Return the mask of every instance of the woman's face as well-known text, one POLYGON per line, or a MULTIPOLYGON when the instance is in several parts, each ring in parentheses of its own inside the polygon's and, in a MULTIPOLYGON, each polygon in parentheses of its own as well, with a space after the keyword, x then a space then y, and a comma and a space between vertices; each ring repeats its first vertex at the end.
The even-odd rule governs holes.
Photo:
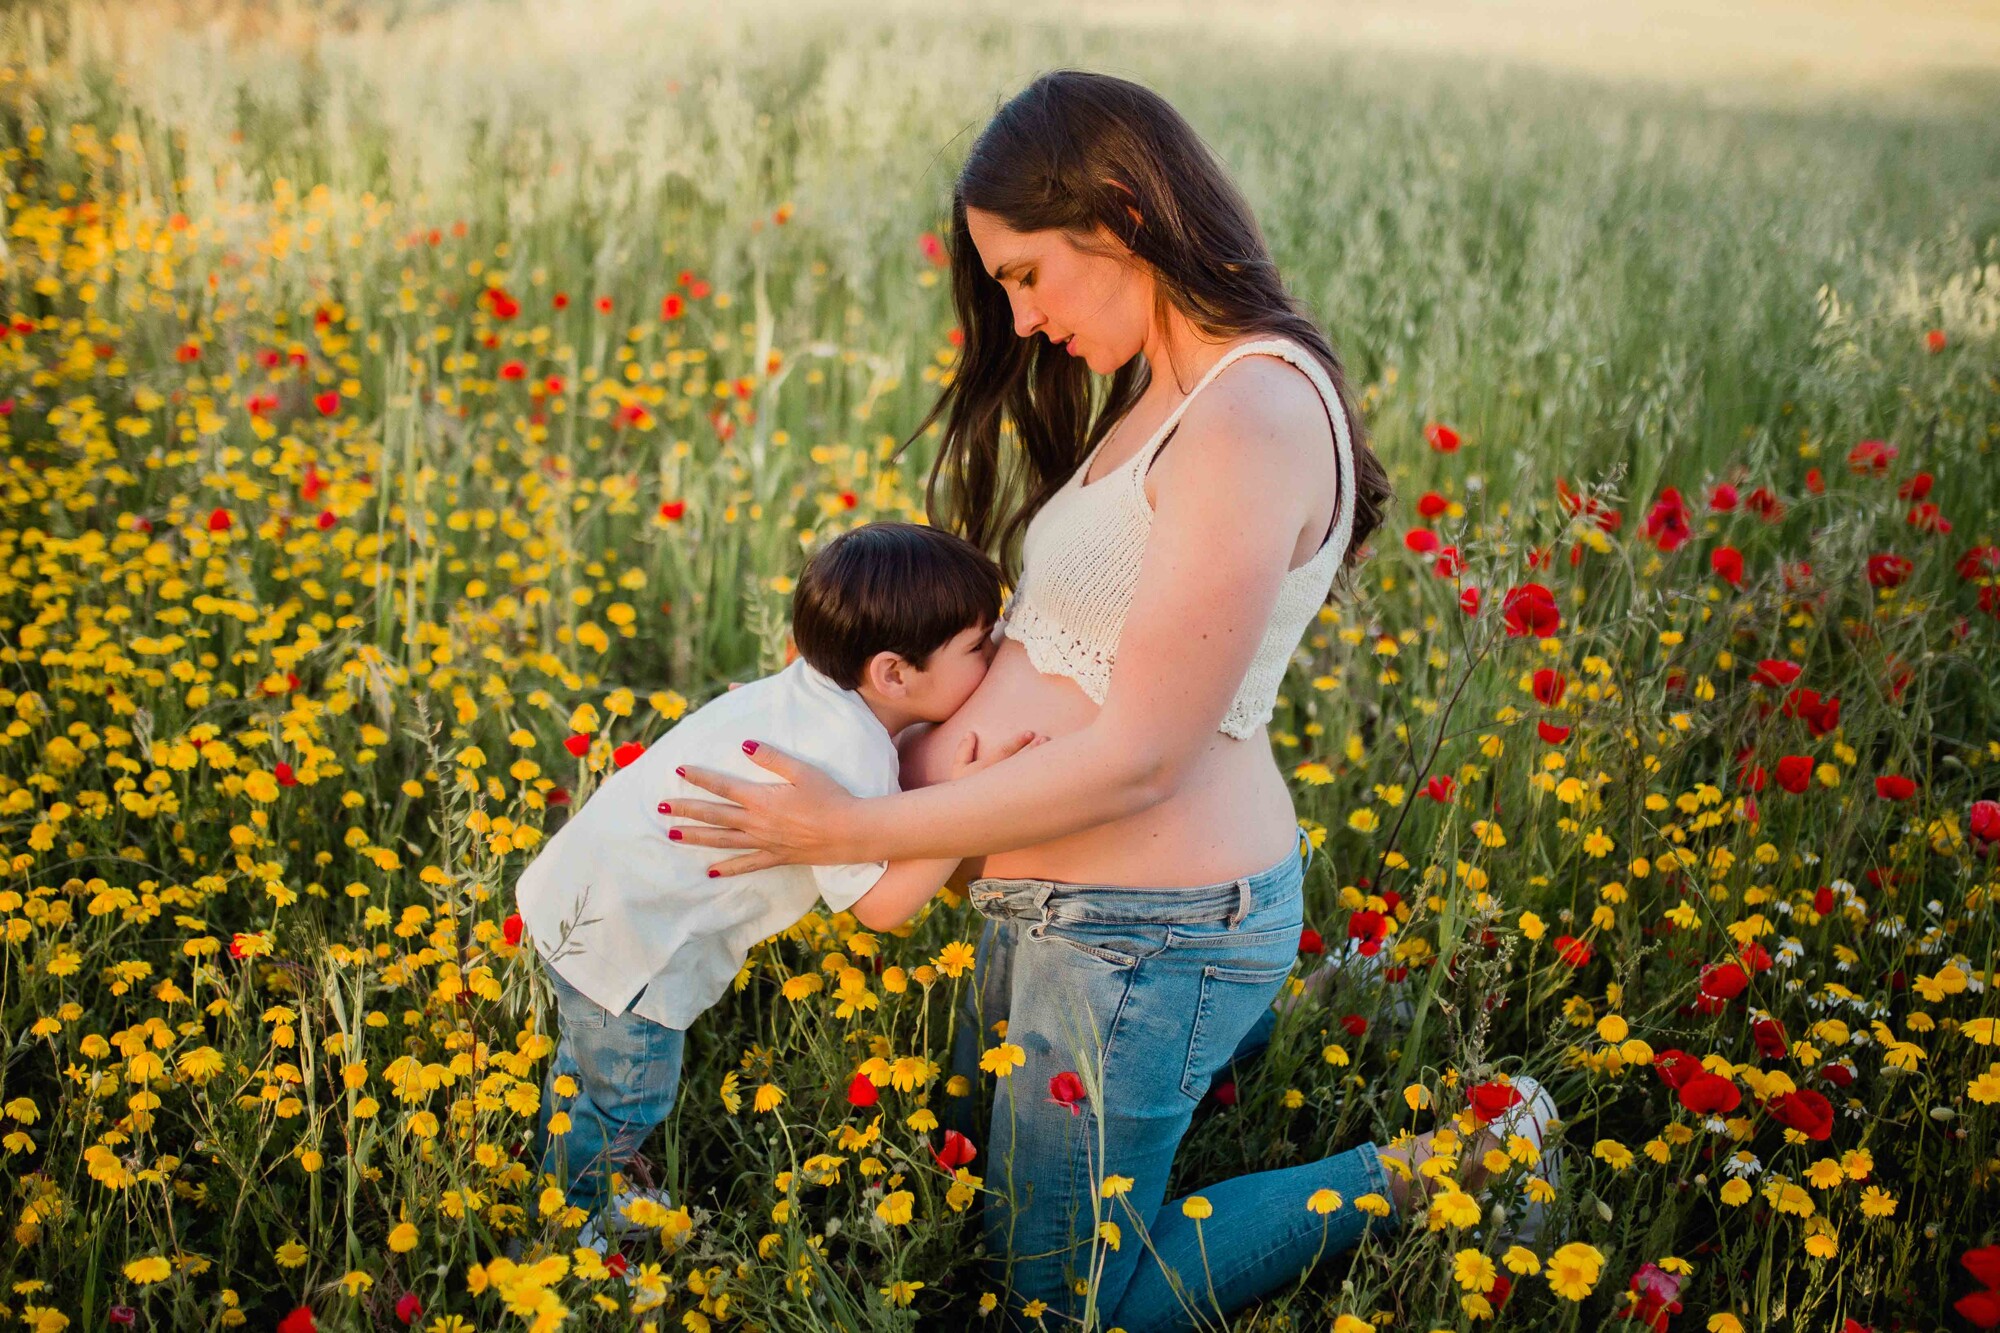
POLYGON ((1100 226, 1095 235, 1115 256, 1095 255, 1077 248, 1061 231, 1015 232, 990 212, 967 207, 967 227, 986 273, 998 281, 1010 300, 1017 337, 1041 336, 1083 358, 1094 373, 1110 374, 1140 352, 1145 343, 1153 308, 1153 284, 1143 265, 1133 264, 1123 244, 1100 226))

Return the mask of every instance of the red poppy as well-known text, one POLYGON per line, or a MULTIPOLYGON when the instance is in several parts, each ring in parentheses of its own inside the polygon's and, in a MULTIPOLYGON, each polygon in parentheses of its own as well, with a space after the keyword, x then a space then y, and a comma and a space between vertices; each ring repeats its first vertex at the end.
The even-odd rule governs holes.
POLYGON ((1787 696, 1781 710, 1782 715, 1802 718, 1814 736, 1823 736, 1836 728, 1839 723, 1840 704, 1837 698, 1823 698, 1817 691, 1801 687, 1793 689, 1787 696))
POLYGON ((524 921, 519 913, 510 913, 503 922, 502 931, 503 938, 508 945, 517 947, 523 938, 524 930, 524 921))
POLYGON ((1741 1102, 1741 1091, 1731 1080, 1698 1068, 1694 1072, 1687 1074, 1676 1090, 1677 1098, 1686 1109, 1698 1115, 1725 1114, 1738 1108, 1741 1102))
POLYGON ((1363 955, 1372 957, 1380 950, 1382 941, 1388 932, 1387 918, 1380 912, 1368 908, 1351 913, 1347 929, 1349 938, 1359 940, 1359 950, 1363 955))
POLYGON ((1766 686, 1783 687, 1792 684, 1801 673, 1802 669, 1798 664, 1782 659, 1761 659, 1750 677, 1752 683, 1766 686))
POLYGON ((1931 329, 1926 332, 1925 341, 1927 352, 1931 354, 1935 354, 1942 351, 1947 345, 1947 337, 1943 329, 1931 329))
POLYGON ((670 321, 680 318, 685 311, 685 300, 677 293, 670 293, 663 298, 660 309, 660 318, 664 321, 670 321))
POLYGON ((1368 1027, 1368 1022, 1363 1016, 1356 1014, 1343 1015, 1340 1021, 1343 1029, 1350 1037, 1358 1039, 1365 1035, 1368 1027))
POLYGON ((1739 501, 1738 490, 1732 485, 1721 482, 1710 491, 1709 503, 1712 511, 1723 512, 1734 511, 1739 501))
POLYGON ((1461 610, 1468 615, 1477 615, 1481 602, 1480 590, 1476 587, 1468 587, 1462 591, 1458 599, 1461 610))
POLYGON ((1566 691, 1567 679, 1562 672, 1549 668, 1535 670, 1531 678, 1532 694, 1539 703, 1551 708, 1559 706, 1566 691))
POLYGON ((550 789, 546 795, 545 800, 549 806, 559 806, 569 804, 570 795, 566 788, 557 786, 550 789))
POLYGON ((564 740, 564 747, 573 756, 581 758, 587 753, 591 742, 590 736, 585 733, 576 733, 571 735, 564 740))
POLYGON ((1718 577, 1733 587, 1741 588, 1743 580, 1744 564, 1741 552, 1731 546, 1721 546, 1711 552, 1711 567, 1718 577))
POLYGON ((1913 568, 1913 563, 1906 557, 1891 553, 1878 553, 1869 557, 1866 562, 1866 577, 1871 586, 1878 588, 1895 588, 1905 581, 1913 568))
POLYGON ((1477 1124, 1483 1125, 1501 1116, 1511 1107, 1522 1101, 1521 1094, 1512 1086, 1497 1082, 1486 1082, 1473 1086, 1468 1092, 1468 1103, 1477 1124))
POLYGON ((659 511, 661 518, 666 521, 678 521, 685 515, 687 506, 685 500, 675 500, 661 504, 659 511))
POLYGON ((412 1325, 421 1317, 422 1309, 421 1301, 415 1292, 406 1292, 399 1299, 394 1308, 397 1319, 406 1326, 412 1325))
POLYGON ((1418 527, 1407 530, 1403 539, 1406 549, 1418 554, 1428 554, 1434 552, 1439 548, 1440 542, 1436 534, 1429 529, 1418 527))
POLYGON ((1775 522, 1783 516, 1784 506, 1781 500, 1767 487, 1760 486, 1752 491, 1745 499, 1746 507, 1768 522, 1775 522))
POLYGON ((207 520, 207 530, 211 532, 222 532, 230 530, 232 523, 232 517, 227 509, 218 507, 213 509, 207 520))
POLYGON ((1743 968, 1734 961, 1718 965, 1707 965, 1703 967, 1699 984, 1699 990, 1702 997, 1719 1003, 1739 996, 1747 987, 1749 978, 1743 968))
POLYGON ((953 1129, 945 1131, 942 1150, 933 1150, 933 1156, 941 1168, 948 1173, 954 1173, 958 1168, 969 1164, 977 1157, 977 1150, 968 1137, 958 1130, 953 1129))
POLYGON ((1433 519, 1447 512, 1450 503, 1442 495, 1434 491, 1427 491, 1419 499, 1417 505, 1418 514, 1426 519, 1433 519))
POLYGON ((1562 961, 1572 967, 1581 967, 1589 963, 1594 955, 1593 947, 1586 941, 1565 934, 1557 937, 1553 943, 1558 955, 1562 961))
POLYGON ((1646 518, 1642 531, 1644 536, 1654 542, 1662 552, 1671 552, 1687 541, 1691 535, 1686 506, 1677 488, 1665 488, 1646 518))
POLYGON ((1971 548, 1958 561, 1955 568, 1960 578, 1968 581, 1978 578, 2000 575, 2000 545, 1985 544, 1971 548))
POLYGON ((1960 1262, 1977 1281, 1990 1290, 2000 1291, 2000 1245, 1991 1245, 1968 1251, 1960 1257, 1960 1262))
POLYGON ((1901 801, 1909 799, 1917 791, 1917 785, 1912 779, 1902 775, 1882 775, 1875 778, 1874 787, 1877 796, 1887 800, 1901 801))
POLYGON ((1224 1079, 1213 1087, 1210 1094, 1220 1106, 1235 1106, 1239 1099, 1238 1087, 1233 1079, 1224 1079))
POLYGON ((1532 636, 1539 638, 1548 638, 1557 632, 1561 624, 1561 616, 1551 591, 1541 583, 1527 583, 1509 589, 1503 598, 1503 617, 1508 637, 1532 636))
POLYGON ((279 1320, 276 1326, 276 1333, 317 1333, 317 1325, 312 1311, 309 1307, 302 1305, 295 1308, 279 1320))
POLYGON ((1666 1333, 1671 1316, 1681 1312, 1684 1306, 1677 1298, 1684 1281, 1682 1277, 1665 1271, 1648 1261, 1630 1278, 1628 1302, 1619 1312, 1619 1318, 1627 1320, 1637 1319, 1658 1333, 1666 1333))
POLYGON ((316 520, 316 527, 322 531, 328 530, 337 524, 338 519, 332 510, 322 510, 316 520))
POLYGON ((865 1073, 856 1073, 848 1086, 846 1097, 850 1105, 859 1108, 871 1108, 879 1103, 879 1091, 865 1073))
POLYGON ((1953 1308, 1976 1327, 1982 1329, 1990 1329, 2000 1325, 2000 1291, 1989 1288, 1975 1290, 1953 1303, 1953 1308))
POLYGON ((1899 498, 1907 500, 1922 500, 1930 494, 1934 484, 1934 476, 1928 472, 1919 472, 1898 484, 1897 493, 1899 498))
POLYGON ((1833 892, 1829 886, 1822 885, 1815 891, 1813 899, 1813 908, 1816 914, 1823 917, 1831 914, 1835 905, 1833 892))
POLYGON ((1783 1027, 1774 1019, 1767 1018, 1759 1020, 1752 1025, 1753 1040, 1760 1052, 1768 1059, 1781 1059, 1788 1052, 1788 1042, 1783 1027))
POLYGON ((636 742, 628 742, 615 748, 612 756, 615 767, 621 769, 631 764, 644 754, 646 746, 636 742))
POLYGON ((1783 1094, 1770 1100, 1766 1107, 1778 1121, 1788 1127, 1799 1130, 1812 1139, 1822 1141, 1830 1137, 1833 1121, 1832 1105, 1823 1095, 1808 1088, 1783 1094))
POLYGON ((1434 451, 1451 454, 1459 449, 1461 442, 1459 434, 1452 428, 1441 423, 1428 423, 1423 430, 1424 437, 1434 451))
POLYGON ((1674 1089, 1680 1089, 1695 1073, 1702 1072, 1700 1062, 1690 1054, 1677 1048, 1670 1048, 1656 1054, 1653 1063, 1654 1070, 1663 1083, 1674 1089))
POLYGON ((1922 532, 1949 534, 1954 527, 1936 504, 1925 501, 1914 504, 1906 514, 1906 524, 1922 532))
POLYGON ((1433 575, 1440 578, 1454 579, 1458 577, 1463 567, 1457 546, 1447 545, 1439 548, 1432 566, 1433 575))
POLYGON ((337 412, 340 406, 341 398, 337 391, 330 390, 319 393, 313 399, 316 408, 322 416, 330 416, 337 412))
POLYGON ((1310 927, 1303 927, 1300 936, 1299 949, 1300 953, 1316 955, 1322 953, 1324 949, 1324 942, 1320 932, 1310 927))
POLYGON ((1424 795, 1433 800, 1441 803, 1450 802, 1456 785, 1455 779, 1447 774, 1429 778, 1424 788, 1424 795))
POLYGON ((1538 738, 1551 745, 1564 743, 1571 733, 1571 727, 1564 725, 1559 725, 1541 719, 1537 723, 1538 738))
POLYGON ((1809 469, 1805 475, 1804 483, 1808 492, 1814 495, 1824 494, 1825 488, 1824 478, 1821 469, 1814 467, 1809 469))
POLYGON ((1776 766, 1776 778, 1780 787, 1793 794, 1802 793, 1809 785, 1814 768, 1814 762, 1811 756, 1801 755, 1786 755, 1779 759, 1776 766))
POLYGON ((280 786, 289 787, 297 785, 298 780, 294 769, 290 764, 282 761, 274 765, 274 775, 280 786))
MULTIPOLYGON (((1976 844, 1992 845, 2000 842, 2000 802, 1988 799, 1973 802, 1968 813, 1968 825, 1971 837, 1976 844)), ((1980 847, 1982 855, 1986 848, 1980 847)))
POLYGON ((1847 454, 1847 462, 1851 470, 1857 474, 1872 473, 1876 475, 1885 474, 1898 455, 1897 447, 1882 440, 1872 439, 1858 442, 1847 454))
POLYGON ((1081 1114, 1082 1104, 1086 1098, 1086 1089, 1078 1074, 1072 1071, 1064 1071, 1052 1076, 1049 1086, 1052 1101, 1068 1109, 1072 1115, 1081 1114))

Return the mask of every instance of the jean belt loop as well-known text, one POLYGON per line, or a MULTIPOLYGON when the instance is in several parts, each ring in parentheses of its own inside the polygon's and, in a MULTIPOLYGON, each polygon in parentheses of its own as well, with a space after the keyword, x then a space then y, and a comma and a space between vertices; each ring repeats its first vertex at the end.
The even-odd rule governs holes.
POLYGON ((1252 903, 1252 889, 1250 877, 1239 877, 1236 882, 1238 892, 1237 905, 1227 924, 1232 928, 1239 926, 1250 914, 1252 903))
POLYGON ((1054 886, 1047 882, 1041 882, 1034 888, 1030 903, 1041 911, 1041 917, 1031 928, 1029 932, 1030 936, 1037 939, 1043 938, 1048 926, 1052 924, 1053 910, 1050 899, 1054 892, 1054 886))

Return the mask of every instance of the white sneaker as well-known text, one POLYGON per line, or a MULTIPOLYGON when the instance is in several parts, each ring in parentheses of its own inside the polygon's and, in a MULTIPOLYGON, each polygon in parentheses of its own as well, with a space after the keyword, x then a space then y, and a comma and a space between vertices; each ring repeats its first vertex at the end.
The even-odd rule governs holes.
POLYGON ((577 1245, 595 1250, 601 1255, 606 1254, 610 1242, 656 1236, 659 1229, 632 1221, 630 1214, 631 1205, 640 1200, 650 1200, 665 1208, 672 1207, 668 1192, 660 1189, 621 1190, 608 1206, 586 1221, 578 1233, 577 1245))
MULTIPOLYGON (((1532 1174, 1546 1180, 1554 1188, 1560 1188, 1560 1168, 1557 1150, 1547 1146, 1552 1126, 1560 1125, 1558 1110, 1553 1098, 1534 1078, 1524 1075, 1512 1077, 1510 1084, 1522 1099, 1488 1126, 1504 1140, 1511 1135, 1519 1135, 1533 1141, 1540 1155, 1532 1174)), ((1546 1221, 1547 1206, 1530 1196, 1522 1207, 1519 1219, 1513 1227, 1514 1238, 1524 1243, 1533 1243, 1546 1221)))

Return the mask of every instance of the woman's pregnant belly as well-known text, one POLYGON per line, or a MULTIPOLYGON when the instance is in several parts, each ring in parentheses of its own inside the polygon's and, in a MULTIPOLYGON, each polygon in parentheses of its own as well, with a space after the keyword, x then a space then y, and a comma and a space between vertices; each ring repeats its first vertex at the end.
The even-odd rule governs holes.
MULTIPOLYGON (((1296 823, 1290 795, 1274 759, 1262 728, 1241 742, 1216 730, 1173 795, 1146 811, 1030 847, 992 853, 971 873, 991 876, 1169 887, 1193 887, 1256 873, 1277 862, 1294 847, 1296 823)), ((906 788, 943 780, 955 745, 968 729, 977 733, 983 743, 1001 741, 1028 729, 1056 738, 1088 727, 1100 709, 1072 680, 1035 671, 1021 642, 1004 638, 982 683, 953 716, 903 744, 903 781, 906 788)))

